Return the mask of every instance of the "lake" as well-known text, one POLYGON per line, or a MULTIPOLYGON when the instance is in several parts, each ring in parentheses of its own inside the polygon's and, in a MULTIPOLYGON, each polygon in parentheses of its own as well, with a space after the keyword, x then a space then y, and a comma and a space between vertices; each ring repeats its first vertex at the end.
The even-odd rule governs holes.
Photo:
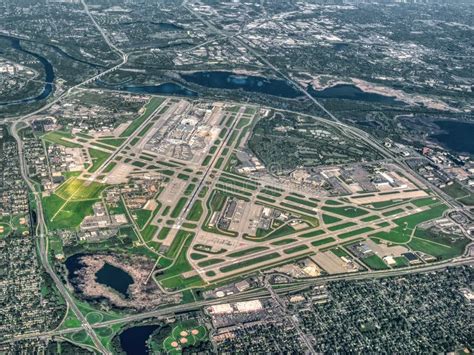
MULTIPOLYGON (((96 272, 96 281, 113 289, 126 298, 128 295, 128 288, 134 281, 132 277, 125 271, 110 264, 105 263, 103 267, 96 272)), ((92 254, 86 254, 80 253, 71 256, 66 259, 65 264, 68 271, 68 279, 78 293, 82 292, 77 285, 77 273, 82 270, 85 266, 81 259, 86 256, 92 254)))
MULTIPOLYGON (((286 80, 276 79, 270 79, 258 76, 244 75, 239 75, 235 73, 226 71, 205 71, 186 74, 181 74, 181 78, 188 82, 202 86, 215 89, 242 90, 248 92, 253 92, 287 98, 293 99, 303 96, 302 92, 290 84, 286 80)), ((310 86, 307 89, 308 93, 315 98, 330 99, 344 99, 371 102, 384 103, 394 105, 404 105, 404 103, 391 96, 387 96, 374 93, 366 92, 354 85, 348 84, 339 84, 319 91, 310 86)))
POLYGON ((145 325, 143 326, 138 326, 129 328, 124 331, 119 335, 120 343, 123 351, 128 355, 146 355, 150 353, 147 346, 147 342, 150 337, 156 329, 157 329, 161 326, 157 325, 145 325))
POLYGON ((387 96, 375 93, 367 92, 362 90, 356 86, 351 84, 340 84, 321 90, 315 90, 311 85, 308 89, 308 91, 314 98, 331 99, 343 99, 360 101, 371 102, 384 103, 394 105, 404 105, 404 103, 391 96, 387 96))
POLYGON ((181 74, 181 78, 188 82, 202 86, 215 89, 229 89, 234 90, 239 89, 248 92, 253 92, 271 95, 286 98, 295 98, 300 97, 303 95, 300 90, 296 89, 284 80, 276 79, 270 79, 258 76, 240 75, 232 72, 224 71, 204 71, 202 72, 196 72, 188 74, 181 74))
POLYGON ((161 94, 183 96, 190 97, 194 97, 198 96, 198 93, 182 86, 174 83, 165 83, 157 85, 145 85, 143 86, 127 85, 116 88, 121 91, 126 91, 131 93, 148 94, 161 94))
POLYGON ((128 298, 128 287, 135 282, 132 277, 125 271, 106 262, 103 267, 95 274, 97 282, 112 288, 123 296, 128 298))
POLYGON ((474 123, 461 122, 448 120, 441 120, 433 122, 444 132, 432 135, 430 137, 436 140, 442 145, 459 153, 465 153, 474 154, 474 123))
POLYGON ((153 26, 158 27, 159 30, 164 31, 180 31, 184 30, 184 28, 178 25, 168 22, 164 22, 144 21, 133 21, 131 22, 123 22, 119 25, 123 26, 127 26, 139 24, 146 24, 150 26, 153 26))

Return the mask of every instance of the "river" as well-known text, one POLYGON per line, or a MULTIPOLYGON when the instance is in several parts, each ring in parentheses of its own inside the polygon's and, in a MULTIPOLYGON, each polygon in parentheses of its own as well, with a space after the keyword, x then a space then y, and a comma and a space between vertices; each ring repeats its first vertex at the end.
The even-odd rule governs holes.
POLYGON ((44 86, 40 94, 36 96, 22 99, 5 102, 0 102, 0 106, 3 106, 15 104, 26 104, 38 101, 45 99, 53 92, 54 86, 55 75, 53 67, 51 63, 47 59, 36 53, 27 50, 22 47, 20 39, 8 36, 0 35, 0 38, 4 39, 9 41, 13 49, 20 51, 32 56, 36 59, 42 64, 44 71, 45 75, 44 82, 44 86))

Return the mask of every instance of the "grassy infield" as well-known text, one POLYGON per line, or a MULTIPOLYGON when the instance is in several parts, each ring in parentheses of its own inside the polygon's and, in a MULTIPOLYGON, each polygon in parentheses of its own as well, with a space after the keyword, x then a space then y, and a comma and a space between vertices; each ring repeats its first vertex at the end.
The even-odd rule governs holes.
MULTIPOLYGON (((85 216, 92 214, 92 206, 99 198, 106 186, 95 182, 89 183, 71 176, 52 196, 43 198, 44 208, 49 227, 53 229, 77 227, 85 216)), ((462 252, 466 242, 451 243, 442 238, 433 243, 430 236, 416 229, 417 225, 428 220, 440 217, 447 207, 438 203, 429 202, 425 200, 416 201, 415 205, 420 206, 432 204, 429 210, 393 220, 397 227, 388 232, 373 233, 370 237, 382 239, 394 244, 405 244, 414 250, 418 250, 442 259, 454 257, 462 252)), ((184 280, 182 274, 192 270, 185 254, 191 243, 194 233, 181 230, 178 234, 167 252, 163 263, 169 268, 155 279, 168 289, 181 289, 203 285, 202 279, 197 275, 184 280)), ((373 220, 370 215, 362 218, 370 212, 366 209, 341 207, 334 201, 321 209, 344 217, 361 218, 364 222, 373 220)), ((220 268, 221 272, 229 272, 279 257, 279 253, 271 253, 220 268)), ((126 129, 121 137, 130 136, 163 101, 157 100, 149 103, 145 112, 126 129)), ((90 151, 93 164, 88 170, 93 173, 101 166, 110 154, 93 148, 90 151)), ((72 138, 67 133, 51 132, 43 139, 70 147, 80 146, 74 143, 68 142, 63 138, 72 138)), ((222 182, 232 186, 249 190, 256 190, 255 182, 237 181, 228 177, 219 178, 222 182)), ((202 200, 196 200, 186 217, 189 221, 198 221, 203 213, 202 200)), ((297 207, 304 213, 311 213, 316 204, 306 200, 290 196, 285 199, 309 208, 297 207)), ((378 256, 374 255, 363 260, 366 265, 375 270, 388 268, 378 256)), ((137 223, 143 230, 151 215, 151 211, 134 211, 137 223)), ((187 202, 187 197, 182 197, 171 212, 171 217, 176 218, 181 212, 187 202)), ((222 208, 224 199, 211 194, 210 203, 213 211, 222 208)), ((109 344, 111 334, 115 333, 114 329, 102 329, 97 332, 105 344, 109 344)), ((256 247, 234 253, 234 257, 243 256, 267 249, 265 247, 256 247)), ((368 227, 340 234, 339 237, 344 238, 368 232, 372 229, 368 227)), ((68 315, 64 324, 65 327, 76 327, 78 321, 74 316, 68 315)), ((339 222, 344 219, 322 214, 324 223, 330 224, 339 222)), ((103 319, 104 315, 99 312, 91 311, 90 320, 93 324, 103 319)), ((167 351, 172 350, 170 344, 175 338, 173 333, 163 344, 167 351)), ((333 242, 333 238, 329 237, 312 243, 315 246, 333 242)), ((371 207, 378 209, 394 206, 398 203, 389 202, 371 207)), ((332 251, 337 255, 345 256, 348 254, 341 248, 336 248, 332 251)), ((80 338, 84 335, 79 332, 71 336, 74 341, 87 341, 80 338)), ((330 230, 337 230, 349 226, 347 222, 339 225, 331 226, 330 230)), ((289 248, 283 252, 289 254, 302 250, 300 247, 289 248)), ((121 144, 122 138, 114 141, 103 141, 113 146, 121 144)), ((201 261, 202 266, 213 264, 213 259, 201 261)), ((406 265, 406 260, 396 260, 401 267, 406 265)), ((279 194, 270 190, 265 190, 270 196, 279 194)), ((293 204, 283 203, 289 207, 296 208, 293 204)), ((309 232, 308 237, 320 234, 309 232)))
MULTIPOLYGON (((48 226, 51 230, 65 228, 76 228, 86 216, 93 214, 92 205, 99 200, 106 185, 95 182, 89 182, 72 176, 59 187, 53 195, 43 198, 43 205, 48 226)), ((186 280, 182 278, 181 274, 192 269, 186 258, 186 252, 191 243, 194 233, 180 230, 160 265, 168 268, 166 273, 157 279, 163 286, 171 289, 203 284, 201 278, 197 276, 186 280)), ((92 324, 117 317, 117 315, 97 311, 86 304, 77 301, 83 313, 92 324)), ((163 101, 160 99, 153 99, 148 105, 145 113, 132 123, 122 135, 124 137, 130 136, 163 101)), ((123 325, 119 324, 110 327, 100 328, 95 330, 103 344, 108 348, 113 337, 123 325)), ((63 132, 52 132, 43 138, 47 141, 70 147, 81 147, 77 144, 67 141, 62 138, 74 138, 70 134, 63 132)), ((96 149, 89 149, 93 163, 88 172, 94 172, 101 167, 110 154, 96 149)), ((66 336, 72 341, 93 347, 93 343, 83 330, 66 336)), ((143 229, 152 215, 150 211, 139 210, 134 211, 137 225, 143 229)), ((62 328, 73 328, 80 327, 80 321, 70 311, 66 316, 62 328)), ((188 215, 188 220, 198 220, 203 212, 201 202, 199 199, 193 206, 188 215)), ((189 346, 203 339, 206 335, 206 329, 199 326, 200 334, 195 336, 187 336, 189 346)), ((187 198, 182 198, 171 212, 172 216, 178 216, 187 202, 187 198)), ((51 245, 52 251, 59 252, 62 248, 61 241, 52 239, 51 245)), ((114 140, 106 140, 102 142, 113 146, 117 146, 124 142, 122 138, 114 140)), ((163 345, 166 350, 171 350, 169 340, 175 336, 174 331, 163 345)), ((160 232, 165 238, 169 229, 160 232)), ((7 232, 9 226, 2 224, 7 232)))
MULTIPOLYGON (((392 244, 400 244, 405 245, 413 250, 423 252, 443 260, 462 254, 467 242, 464 238, 456 241, 452 241, 446 237, 438 236, 435 241, 432 236, 416 228, 420 223, 440 217, 448 207, 431 198, 426 198, 413 201, 413 204, 417 207, 430 206, 428 210, 420 212, 404 217, 398 218, 392 221, 398 226, 387 232, 377 232, 368 236, 378 240, 385 240, 392 244)), ((323 210, 338 214, 344 217, 360 217, 367 214, 366 210, 355 208, 351 209, 340 207, 323 207, 323 210)), ((368 258, 363 259, 364 263, 374 270, 387 269, 386 264, 377 256, 375 255, 368 258)), ((345 238, 364 233, 370 232, 371 227, 365 227, 353 231, 340 234, 339 238, 345 238)), ((389 201, 372 207, 378 209, 392 207, 400 203, 400 201, 389 201)), ((333 223, 338 222, 332 217, 323 215, 323 220, 327 223, 333 223)), ((406 260, 397 260, 397 266, 407 266, 406 260)), ((373 220, 369 215, 361 220, 368 221, 373 220)), ((396 214, 389 212, 383 214, 386 216, 396 214)), ((337 231, 337 225, 329 228, 337 231)), ((396 213, 403 212, 403 209, 397 209, 396 213)), ((342 225, 348 226, 347 222, 342 225)))
MULTIPOLYGON (((97 200, 106 185, 93 182, 88 185, 85 181, 70 177, 52 196, 44 198, 45 213, 51 229, 78 226, 84 217, 92 213, 92 206, 97 200)), ((393 220, 399 226, 388 232, 373 233, 370 237, 386 240, 395 244, 406 244, 414 250, 418 250, 442 259, 450 258, 461 253, 465 245, 463 241, 453 244, 441 239, 434 243, 420 231, 414 230, 419 223, 441 216, 446 208, 443 204, 433 203, 429 210, 393 220)), ((183 272, 192 270, 190 266, 185 260, 185 251, 174 265, 172 269, 174 273, 167 273, 167 278, 162 278, 162 284, 169 288, 180 288, 200 284, 198 278, 187 280, 177 276, 176 270, 183 272)), ((323 210, 346 217, 362 217, 370 212, 360 208, 352 208, 325 206, 323 210)), ((270 254, 263 257, 257 258, 241 263, 234 264, 231 268, 223 267, 221 271, 228 272, 263 261, 270 260, 278 256, 270 254)), ((186 217, 191 221, 198 221, 203 213, 202 200, 196 200, 186 217)), ((143 228, 151 215, 150 211, 135 211, 138 225, 143 228)), ((179 215, 187 201, 186 197, 182 197, 170 214, 174 218, 179 215)), ((364 233, 369 232, 372 228, 366 227, 349 232, 340 234, 339 237, 345 238, 364 233)), ((374 269, 383 268, 379 260, 373 260, 369 258, 363 261, 374 269)), ((213 209, 219 210, 222 206, 223 200, 215 201, 215 195, 212 201, 213 209)), ((335 223, 339 219, 323 214, 323 220, 327 223, 335 223)), ((348 226, 348 222, 329 227, 334 230, 348 226)), ((425 200, 416 201, 418 206, 430 204, 425 200)), ((295 251, 290 248, 284 252, 288 254, 295 251)), ((183 251, 187 249, 188 243, 184 243, 183 251)), ((318 234, 310 232, 308 236, 314 236, 318 234)), ((324 241, 331 242, 330 238, 325 238, 324 241)), ((320 245, 316 240, 316 245, 320 245)))
POLYGON ((94 182, 89 182, 73 177, 62 184, 56 192, 50 196, 43 198, 43 206, 48 226, 50 229, 73 228, 78 226, 86 216, 93 213, 92 208, 93 204, 99 200, 100 195, 106 186, 102 184, 94 182))

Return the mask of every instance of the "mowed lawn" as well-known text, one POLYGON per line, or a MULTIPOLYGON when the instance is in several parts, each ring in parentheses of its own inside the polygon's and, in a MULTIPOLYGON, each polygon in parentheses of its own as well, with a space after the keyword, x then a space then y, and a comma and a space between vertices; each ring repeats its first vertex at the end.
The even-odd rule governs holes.
POLYGON ((433 206, 430 209, 407 216, 396 219, 393 222, 399 226, 387 232, 381 232, 373 234, 371 236, 389 241, 395 243, 405 243, 409 242, 411 236, 413 231, 417 225, 423 222, 441 217, 443 213, 448 207, 440 203, 439 205, 433 206))
POLYGON ((51 143, 55 143, 66 147, 73 148, 80 148, 82 147, 79 143, 70 142, 64 139, 65 138, 71 139, 76 138, 71 134, 66 132, 58 131, 53 131, 47 133, 41 137, 42 139, 51 143))
POLYGON ((363 209, 356 207, 349 206, 347 207, 338 207, 324 206, 323 205, 322 210, 336 214, 343 216, 343 217, 354 218, 360 217, 369 213, 369 212, 363 209))
POLYGON ((144 113, 133 121, 131 123, 124 131, 120 136, 121 138, 126 137, 128 137, 134 133, 158 107, 164 102, 164 98, 156 97, 154 97, 146 104, 144 113))
POLYGON ((49 228, 53 230, 58 229, 73 228, 78 227, 85 217, 93 214, 92 206, 98 200, 67 201, 54 194, 53 195, 43 198, 43 206, 45 214, 45 218, 49 228))
POLYGON ((413 238, 408 244, 413 250, 420 251, 433 256, 441 260, 449 259, 463 254, 466 247, 470 241, 469 239, 459 235, 457 236, 452 236, 440 233, 417 229, 413 238))
POLYGON ((97 171, 104 163, 111 154, 110 152, 107 152, 95 149, 89 149, 89 153, 91 157, 93 165, 87 170, 92 173, 93 173, 97 171))
POLYGON ((101 183, 93 182, 77 178, 70 178, 59 187, 55 192, 55 194, 65 200, 70 199, 78 200, 95 199, 99 198, 106 185, 101 183))
POLYGON ((86 216, 93 214, 92 205, 99 200, 102 192, 107 186, 96 182, 90 182, 76 178, 70 178, 57 189, 56 193, 50 196, 43 198, 43 206, 47 224, 50 229, 74 228, 78 226, 86 216))

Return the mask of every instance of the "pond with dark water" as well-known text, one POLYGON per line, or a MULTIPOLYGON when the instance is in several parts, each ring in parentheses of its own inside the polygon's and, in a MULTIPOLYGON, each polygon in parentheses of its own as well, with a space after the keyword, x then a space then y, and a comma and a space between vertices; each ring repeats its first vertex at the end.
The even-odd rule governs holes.
POLYGON ((103 267, 96 273, 96 281, 99 283, 110 287, 121 294, 122 296, 127 297, 128 295, 128 287, 135 282, 132 277, 125 271, 115 266, 108 263, 105 263, 103 267))
POLYGON ((124 331, 119 335, 120 343, 123 351, 128 355, 146 355, 150 353, 147 344, 148 340, 155 330, 159 328, 159 325, 143 325, 129 328, 124 331))
POLYGON ((118 90, 132 93, 145 94, 161 94, 182 96, 191 97, 195 97, 199 95, 196 92, 174 83, 165 83, 157 85, 146 85, 140 86, 128 85, 122 86, 117 88, 118 90))
POLYGON ((216 89, 232 89, 230 90, 240 89, 247 92, 253 92, 287 98, 296 98, 303 95, 300 90, 296 89, 284 80, 276 79, 270 79, 258 76, 240 75, 232 72, 222 71, 205 71, 201 72, 196 72, 188 74, 181 74, 181 78, 186 81, 195 84, 205 87, 216 89))
POLYGON ((375 93, 367 92, 362 90, 356 86, 351 84, 340 84, 321 90, 316 90, 312 87, 308 87, 308 91, 314 98, 329 99, 343 99, 370 102, 382 103, 394 105, 404 105, 404 103, 391 96, 387 96, 375 93))
POLYGON ((442 145, 459 153, 465 153, 474 154, 474 123, 445 120, 441 120, 433 122, 444 132, 436 134, 430 136, 442 145))
MULTIPOLYGON (((125 271, 108 263, 105 263, 102 268, 97 271, 96 275, 96 281, 101 284, 109 287, 113 289, 123 296, 128 298, 128 287, 135 282, 132 277, 125 271)), ((80 260, 89 254, 84 254, 80 253, 71 256, 66 259, 65 264, 68 271, 68 279, 75 288, 77 292, 81 292, 77 287, 77 273, 87 266, 80 260)))

